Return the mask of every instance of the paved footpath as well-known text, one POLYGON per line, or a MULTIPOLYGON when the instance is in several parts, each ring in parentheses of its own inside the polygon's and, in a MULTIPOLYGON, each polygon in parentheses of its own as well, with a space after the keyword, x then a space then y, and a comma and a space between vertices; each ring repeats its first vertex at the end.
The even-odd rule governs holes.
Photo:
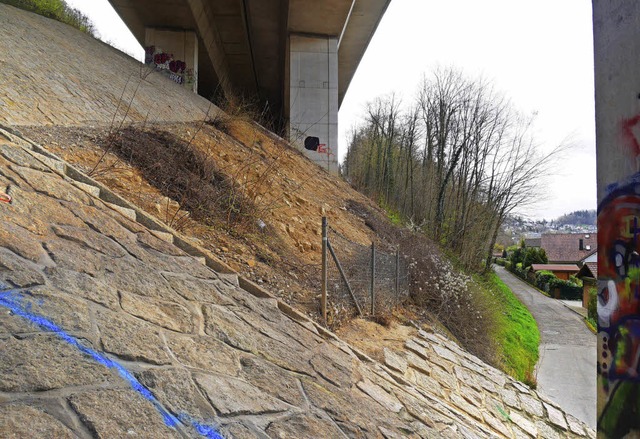
POLYGON ((538 390, 569 412, 595 429, 596 422, 596 336, 588 330, 581 317, 559 301, 545 296, 500 266, 495 266, 498 275, 530 311, 537 322, 541 334, 540 357, 537 368, 538 390))

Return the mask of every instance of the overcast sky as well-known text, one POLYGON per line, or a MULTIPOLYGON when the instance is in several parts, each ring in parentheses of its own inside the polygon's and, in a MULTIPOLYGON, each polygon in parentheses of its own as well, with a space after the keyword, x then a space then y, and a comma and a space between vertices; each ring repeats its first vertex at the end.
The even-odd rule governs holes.
MULTIPOLYGON (((403 102, 410 103, 422 76, 438 66, 455 66, 470 76, 481 76, 491 80, 496 88, 510 97, 515 107, 526 113, 537 112, 536 137, 542 148, 547 150, 564 141, 570 141, 576 146, 565 158, 558 174, 550 178, 547 188, 540 188, 540 203, 524 212, 530 217, 551 219, 574 210, 596 208, 595 139, 593 76, 593 50, 590 0, 392 0, 351 83, 339 113, 340 157, 346 152, 346 139, 351 128, 361 120, 366 103, 381 95, 395 92, 403 98, 403 102)), ((68 4, 85 12, 94 22, 102 39, 141 60, 143 52, 106 0, 67 0, 68 4)))

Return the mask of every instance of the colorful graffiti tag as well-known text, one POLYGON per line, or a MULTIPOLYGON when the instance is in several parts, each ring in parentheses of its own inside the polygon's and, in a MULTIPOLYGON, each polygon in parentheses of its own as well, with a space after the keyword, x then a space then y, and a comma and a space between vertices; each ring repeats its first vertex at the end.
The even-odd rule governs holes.
POLYGON ((30 322, 43 331, 54 333, 62 340, 78 350, 96 362, 108 368, 116 371, 121 378, 128 382, 131 388, 150 402, 160 414, 168 427, 175 428, 180 424, 190 426, 200 435, 208 439, 223 439, 222 435, 218 432, 215 426, 199 422, 186 413, 175 414, 166 409, 150 390, 139 382, 131 372, 118 362, 109 358, 105 355, 86 346, 74 337, 68 334, 61 328, 49 320, 32 312, 32 304, 25 300, 24 294, 16 290, 9 289, 6 285, 0 284, 0 306, 30 322))
POLYGON ((193 69, 189 69, 186 62, 174 59, 173 54, 166 53, 155 46, 149 46, 145 48, 145 64, 151 66, 156 70, 164 74, 171 80, 182 85, 192 85, 195 79, 194 76, 193 69))
MULTIPOLYGON (((640 430, 640 214, 640 171, 608 187, 604 198, 598 208, 598 361, 599 406, 598 431, 608 437, 623 437, 631 431, 640 430)), ((620 130, 631 159, 640 157, 640 144, 636 130, 640 122, 640 116, 622 121, 620 130)))

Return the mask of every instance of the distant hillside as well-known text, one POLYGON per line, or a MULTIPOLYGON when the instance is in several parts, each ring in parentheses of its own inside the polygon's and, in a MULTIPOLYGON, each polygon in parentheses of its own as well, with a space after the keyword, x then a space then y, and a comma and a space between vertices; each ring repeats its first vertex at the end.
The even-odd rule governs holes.
POLYGON ((555 220, 553 222, 559 225, 591 225, 596 226, 597 214, 595 209, 592 210, 582 210, 576 211, 563 215, 559 217, 555 220))

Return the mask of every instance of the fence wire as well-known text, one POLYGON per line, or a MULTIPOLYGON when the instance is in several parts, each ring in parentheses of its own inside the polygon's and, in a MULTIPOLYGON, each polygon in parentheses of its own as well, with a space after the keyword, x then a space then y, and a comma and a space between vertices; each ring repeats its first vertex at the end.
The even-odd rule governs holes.
POLYGON ((397 258, 397 254, 391 254, 375 250, 375 263, 373 279, 374 305, 372 314, 371 302, 372 268, 372 248, 354 242, 328 226, 327 238, 342 268, 347 282, 343 278, 332 256, 328 254, 328 267, 327 274, 328 286, 327 291, 329 312, 333 324, 337 324, 342 320, 357 314, 357 308, 349 290, 349 286, 364 316, 369 315, 379 316, 387 314, 396 306, 406 299, 409 294, 409 279, 407 267, 404 258, 397 258))

